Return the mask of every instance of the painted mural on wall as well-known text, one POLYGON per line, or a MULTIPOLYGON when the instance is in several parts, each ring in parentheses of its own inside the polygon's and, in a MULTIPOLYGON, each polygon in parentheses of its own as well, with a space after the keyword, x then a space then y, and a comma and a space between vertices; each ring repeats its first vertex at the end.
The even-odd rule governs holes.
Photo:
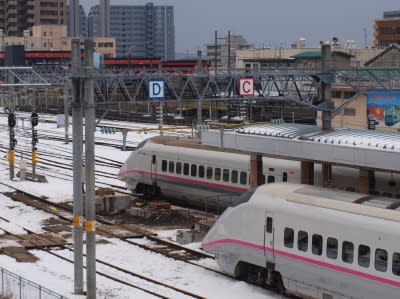
POLYGON ((368 118, 370 121, 374 121, 376 126, 391 127, 400 127, 400 89, 392 90, 392 92, 390 93, 383 89, 368 89, 368 102, 367 104, 368 118))

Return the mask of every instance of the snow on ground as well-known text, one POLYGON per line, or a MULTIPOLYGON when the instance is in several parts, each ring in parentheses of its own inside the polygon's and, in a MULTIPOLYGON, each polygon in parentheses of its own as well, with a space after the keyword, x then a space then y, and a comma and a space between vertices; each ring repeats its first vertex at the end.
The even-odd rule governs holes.
MULTIPOLYGON (((258 287, 231 278, 225 277, 204 269, 135 247, 117 239, 109 239, 110 243, 97 245, 96 250, 98 258, 121 267, 184 289, 209 298, 227 298, 231 299, 252 298, 282 298, 280 296, 258 287)), ((73 294, 74 282, 73 264, 39 250, 33 250, 30 252, 40 259, 35 263, 20 263, 5 255, 0 255, 0 266, 23 277, 69 298, 85 298, 85 296, 73 294)), ((13 201, 4 195, 0 194, 0 216, 12 222, 0 221, 0 231, 5 230, 17 233, 24 233, 22 226, 38 232, 42 232, 42 222, 53 216, 13 201)), ((0 181, 38 195, 43 195, 55 202, 71 201, 72 197, 72 179, 59 179, 48 177, 48 183, 21 182, 16 180, 10 182, 6 156, 1 156, 0 167, 0 181)), ((156 298, 154 296, 128 286, 123 285, 97 274, 97 292, 98 298, 156 298)), ((41 131, 63 138, 64 134, 64 128, 57 128, 55 123, 40 123, 38 127, 39 140, 38 149, 38 157, 40 161, 40 150, 52 151, 56 154, 72 153, 72 143, 66 144, 61 141, 54 141, 41 139, 41 131)), ((96 153, 97 157, 106 157, 123 163, 130 153, 104 146, 96 146, 96 153)), ((19 140, 16 151, 16 158, 20 157, 19 152, 22 149, 30 150, 29 129, 25 120, 25 131, 18 129, 15 136, 19 140)), ((150 284, 98 264, 97 269, 107 273, 116 275, 142 287, 146 287, 150 284)), ((0 135, 3 148, 8 145, 8 131, 6 125, 7 121, 5 115, 0 115, 0 135)), ((128 133, 128 139, 129 145, 136 144, 159 133, 153 132, 148 134, 128 133)), ((152 291, 175 298, 188 298, 159 286, 152 286, 152 291)), ((121 132, 114 135, 104 135, 97 131, 96 140, 112 139, 117 144, 122 144, 121 132)), ((112 122, 114 126, 134 128, 156 127, 156 125, 116 122, 112 122)), ((159 235, 170 240, 175 240, 176 229, 167 231, 158 231, 159 235)), ((215 261, 210 259, 201 263, 213 268, 219 269, 215 261)), ((69 251, 54 251, 63 256, 73 259, 73 253, 69 251)), ((191 249, 199 249, 200 243, 187 244, 191 249)), ((0 193, 10 191, 7 187, 0 185, 0 193)), ((43 118, 56 120, 56 116, 47 115, 43 118)), ((27 115, 18 111, 17 115, 27 115)), ((45 174, 42 168, 39 174, 45 174)))

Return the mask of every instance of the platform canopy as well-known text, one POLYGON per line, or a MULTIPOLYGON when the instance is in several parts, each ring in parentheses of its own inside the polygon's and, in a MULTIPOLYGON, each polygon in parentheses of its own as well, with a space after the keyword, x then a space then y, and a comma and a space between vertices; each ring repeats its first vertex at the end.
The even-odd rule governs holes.
POLYGON ((234 130, 213 130, 202 132, 201 144, 238 150, 250 153, 256 153, 272 157, 294 160, 312 161, 318 163, 326 163, 337 165, 400 173, 400 134, 394 132, 341 128, 324 131, 320 127, 312 125, 290 124, 272 124, 266 125, 245 126, 234 130))

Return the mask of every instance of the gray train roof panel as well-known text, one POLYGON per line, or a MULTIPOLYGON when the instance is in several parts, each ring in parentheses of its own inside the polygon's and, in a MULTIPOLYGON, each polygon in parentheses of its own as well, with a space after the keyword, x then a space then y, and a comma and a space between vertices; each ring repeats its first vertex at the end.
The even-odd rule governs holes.
POLYGON ((326 131, 317 126, 312 125, 286 124, 280 124, 258 125, 242 127, 234 130, 212 130, 202 132, 201 139, 202 144, 217 147, 242 151, 250 153, 257 153, 277 158, 311 161, 318 163, 329 163, 338 165, 400 173, 400 133, 370 130, 339 128, 326 131))
POLYGON ((400 152, 400 134, 395 132, 391 132, 371 130, 340 128, 329 131, 323 131, 320 127, 312 125, 284 124, 277 124, 275 125, 259 125, 240 128, 235 130, 236 133, 245 134, 278 137, 312 141, 319 143, 342 145, 369 148, 374 148, 400 152))

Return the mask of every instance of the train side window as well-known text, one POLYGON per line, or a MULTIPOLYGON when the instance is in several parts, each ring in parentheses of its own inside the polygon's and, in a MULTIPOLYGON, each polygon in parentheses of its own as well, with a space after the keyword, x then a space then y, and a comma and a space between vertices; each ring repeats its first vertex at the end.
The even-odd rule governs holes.
POLYGON ((191 166, 191 176, 196 177, 197 175, 197 165, 193 164, 191 166))
POLYGON ((213 168, 209 166, 207 168, 206 175, 207 179, 212 179, 213 175, 213 168))
POLYGON ((342 260, 347 263, 353 263, 354 255, 354 247, 353 243, 346 241, 344 241, 342 245, 342 260))
POLYGON ((247 173, 243 171, 241 171, 240 174, 240 184, 245 185, 247 184, 247 173))
POLYGON ((328 258, 333 259, 337 259, 338 253, 338 243, 337 239, 333 238, 327 238, 327 251, 326 253, 328 258))
POLYGON ((169 169, 168 169, 170 173, 174 173, 175 169, 175 165, 174 161, 169 161, 169 169))
POLYGON ((229 175, 230 171, 227 169, 223 169, 223 181, 225 182, 229 182, 229 175))
POLYGON ((363 267, 368 268, 369 268, 370 264, 370 247, 365 245, 359 245, 358 252, 358 264, 363 267))
POLYGON ((167 164, 168 166, 167 160, 162 160, 162 171, 165 172, 167 171, 167 164))
POLYGON ((294 238, 294 230, 290 228, 285 228, 284 233, 284 243, 285 247, 292 248, 293 248, 294 238))
POLYGON ((375 269, 378 271, 382 272, 386 272, 387 271, 387 267, 388 255, 386 250, 382 249, 376 249, 375 254, 375 269))
POLYGON ((283 182, 287 182, 288 180, 288 173, 287 172, 283 172, 282 182, 283 180, 283 182))
POLYGON ((156 164, 156 155, 152 155, 152 164, 156 164))
POLYGON ((182 170, 182 163, 181 162, 177 162, 176 165, 176 172, 177 174, 181 174, 182 170))
POLYGON ((184 163, 183 172, 184 175, 188 175, 189 173, 189 164, 188 163, 184 163))
POLYGON ((269 175, 268 177, 268 181, 266 182, 270 183, 274 183, 275 181, 275 176, 269 175))
POLYGON ((199 176, 200 178, 204 178, 205 174, 205 167, 203 166, 199 166, 199 176))
POLYGON ((266 230, 268 233, 272 233, 273 227, 273 221, 272 217, 267 217, 267 221, 266 230))
POLYGON ((236 184, 237 182, 238 184, 238 171, 236 170, 232 170, 231 177, 231 182, 236 184))
POLYGON ((219 181, 221 178, 221 169, 219 168, 215 168, 214 177, 214 179, 219 181))
POLYGON ((393 256, 392 267, 392 271, 394 275, 400 276, 400 253, 394 253, 393 256))
POLYGON ((323 239, 321 235, 314 234, 312 238, 312 253, 316 255, 321 255, 322 253, 323 243, 323 239))
POLYGON ((308 233, 303 231, 299 231, 298 234, 298 238, 297 245, 299 250, 305 252, 308 250, 308 233))

